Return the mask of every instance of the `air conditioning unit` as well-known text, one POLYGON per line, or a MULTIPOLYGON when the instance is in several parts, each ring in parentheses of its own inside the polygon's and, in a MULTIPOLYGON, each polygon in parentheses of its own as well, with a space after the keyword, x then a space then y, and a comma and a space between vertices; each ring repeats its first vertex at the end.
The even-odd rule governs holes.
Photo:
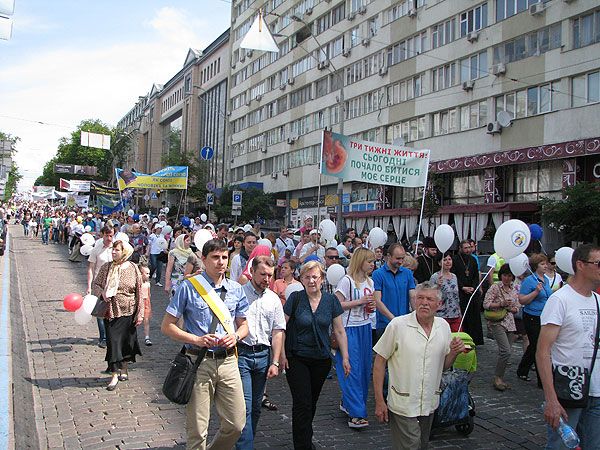
POLYGON ((248 58, 252 58, 253 54, 253 50, 248 50, 246 51, 246 55, 248 58))
POLYGON ((239 60, 239 61, 243 63, 245 60, 245 54, 241 54, 239 60))
POLYGON ((370 45, 370 38, 363 38, 361 42, 363 46, 367 47, 368 46, 370 45))
POLYGON ((529 14, 532 15, 539 15, 543 14, 546 8, 546 6, 542 3, 536 3, 529 6, 529 14))
POLYGON ((506 73, 506 65, 503 63, 499 63, 494 65, 493 65, 491 69, 492 73, 497 76, 502 75, 506 73))
POLYGON ((262 95, 260 94, 258 94, 255 98, 256 101, 259 102, 262 100, 262 95))
POLYGON ((265 146, 261 146, 260 149, 261 153, 267 153, 267 148, 265 146))
POLYGON ((231 68, 234 69, 235 69, 236 65, 236 62, 232 62, 231 64, 231 68))
POLYGON ((250 106, 252 101, 252 99, 248 99, 245 104, 246 106, 250 106))
POLYGON ((349 57, 351 52, 351 51, 348 47, 347 49, 343 49, 342 54, 342 56, 347 57, 349 57))
POLYGON ((362 6, 358 9, 358 13, 362 15, 366 14, 367 10, 367 6, 365 5, 362 6))
POLYGON ((474 31, 467 34, 467 41, 471 43, 478 41, 479 33, 478 31, 474 31))
POLYGON ((289 169, 283 169, 282 174, 282 175, 287 176, 289 176, 289 169))
POLYGON ((290 77, 289 79, 288 77, 287 84, 292 85, 294 85, 295 81, 294 77, 290 77))
POLYGON ((566 3, 571 3, 575 1, 576 0, 562 0, 566 3))
POLYGON ((317 66, 318 70, 323 70, 329 65, 325 63, 327 62, 319 62, 317 66))
POLYGON ((348 14, 347 18, 349 21, 353 21, 355 19, 356 15, 356 13, 354 12, 352 12, 348 14))
POLYGON ((273 179, 277 179, 278 175, 276 172, 274 172, 271 174, 271 178, 273 179))
POLYGON ((416 17, 417 13, 417 9, 415 8, 410 8, 408 12, 408 16, 412 18, 416 17))
POLYGON ((286 83, 282 83, 284 84, 281 84, 279 88, 280 88, 280 90, 284 91, 286 88, 287 84, 286 83))
POLYGON ((494 121, 487 124, 487 128, 486 130, 487 134, 498 134, 502 132, 502 127, 498 121, 494 121))
POLYGON ((311 15, 313 11, 313 9, 314 8, 310 7, 306 9, 305 14, 306 15, 311 15))
POLYGON ((388 71, 388 67, 386 66, 379 68, 379 74, 380 76, 384 76, 386 75, 388 71))
POLYGON ((295 136, 291 136, 287 138, 287 143, 291 145, 295 143, 297 139, 295 136))
POLYGON ((463 90, 468 91, 472 90, 474 88, 475 82, 474 80, 468 80, 464 82, 463 81, 462 88, 463 90))

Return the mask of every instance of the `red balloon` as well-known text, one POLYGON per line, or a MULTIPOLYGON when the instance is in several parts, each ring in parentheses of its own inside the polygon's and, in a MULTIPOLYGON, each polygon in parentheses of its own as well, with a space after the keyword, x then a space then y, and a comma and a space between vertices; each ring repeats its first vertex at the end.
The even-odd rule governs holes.
POLYGON ((80 294, 76 293, 72 293, 65 296, 63 300, 64 309, 71 312, 78 310, 81 306, 83 302, 83 298, 80 294))

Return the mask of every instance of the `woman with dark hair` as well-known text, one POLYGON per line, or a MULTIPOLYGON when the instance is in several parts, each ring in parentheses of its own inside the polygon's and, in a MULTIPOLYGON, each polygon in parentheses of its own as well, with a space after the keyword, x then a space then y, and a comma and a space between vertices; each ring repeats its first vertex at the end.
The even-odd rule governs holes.
MULTIPOLYGON (((517 370, 517 377, 524 381, 530 381, 529 372, 535 361, 535 356, 537 349, 537 343, 541 327, 540 321, 540 317, 544 307, 548 299, 552 293, 548 280, 545 276, 547 268, 547 257, 543 254, 539 254, 530 255, 529 263, 530 268, 533 273, 524 279, 521 285, 518 299, 523 308, 523 320, 526 332, 529 339, 529 345, 521 360, 517 370)), ((538 374, 538 387, 542 387, 541 381, 538 374)))
POLYGON ((133 252, 131 245, 122 241, 113 242, 112 255, 113 261, 104 264, 93 281, 92 294, 108 303, 104 321, 106 330, 107 344, 106 359, 112 376, 107 390, 111 391, 115 389, 119 381, 128 381, 127 362, 135 362, 136 355, 142 355, 137 338, 137 327, 142 323, 144 315, 144 308, 142 292, 142 278, 137 266, 128 260, 133 252))
POLYGON ((494 314, 488 314, 486 317, 490 329, 498 347, 498 355, 493 386, 496 390, 502 391, 506 390, 508 386, 503 379, 506 367, 511 355, 511 347, 516 329, 513 314, 517 312, 519 307, 518 298, 518 294, 513 284, 515 278, 510 269, 509 264, 503 264, 498 273, 499 281, 491 286, 487 292, 483 304, 483 306, 486 311, 494 312, 494 314))
POLYGON ((561 275, 556 270, 556 263, 555 252, 553 252, 548 255, 548 263, 546 272, 544 276, 548 279, 550 288, 553 293, 555 292, 563 286, 563 280, 561 275))
POLYGON ((452 332, 458 332, 461 320, 461 315, 459 293, 458 283, 456 275, 451 272, 453 261, 451 254, 448 252, 443 255, 441 262, 441 269, 431 276, 430 282, 438 285, 442 295, 442 306, 437 311, 435 316, 444 318, 450 326, 452 332))

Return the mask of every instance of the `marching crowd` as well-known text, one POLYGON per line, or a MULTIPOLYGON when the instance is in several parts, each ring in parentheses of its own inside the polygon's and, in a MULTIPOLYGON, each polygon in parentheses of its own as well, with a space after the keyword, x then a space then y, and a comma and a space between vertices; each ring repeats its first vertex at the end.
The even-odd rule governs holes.
POLYGON ((573 251, 573 276, 558 273, 554 254, 528 253, 529 271, 515 276, 508 263, 496 255, 490 270, 478 259, 474 240, 460 241, 457 252, 439 252, 433 238, 427 237, 409 247, 390 240, 384 246, 369 248, 369 233, 349 228, 337 243, 323 240, 310 215, 305 217, 297 238, 287 226, 265 234, 259 223, 236 226, 206 222, 206 217, 168 217, 163 210, 156 217, 131 211, 115 213, 108 217, 78 208, 16 200, 4 205, 0 213, 22 225, 24 236, 33 239, 41 235, 42 244, 67 244, 72 263, 88 261, 86 292, 104 300, 107 306, 98 319, 98 345, 106 349, 107 373, 111 374, 109 391, 128 379, 127 365, 141 354, 136 327, 144 325, 144 344, 151 347, 150 320, 152 309, 150 282, 165 290, 170 299, 160 328, 163 334, 184 344, 183 353, 201 360, 186 411, 187 448, 206 448, 211 406, 216 406, 221 425, 209 447, 217 449, 252 449, 262 407, 278 409, 268 398, 268 379, 284 373, 292 396, 292 440, 295 449, 314 449, 312 424, 322 386, 334 367, 341 393, 339 409, 347 414, 350 429, 369 427, 367 405, 369 386, 373 386, 376 419, 389 423, 394 448, 426 448, 434 414, 438 406, 441 373, 451 367, 458 356, 484 344, 484 336, 493 337, 499 350, 492 387, 500 392, 510 388, 504 377, 514 341, 521 339, 524 352, 516 373, 519 379, 529 383, 532 369, 545 395, 545 418, 549 425, 547 448, 564 448, 557 430, 561 418, 579 432, 582 449, 600 449, 600 369, 594 370, 598 339, 596 291, 600 285, 600 247, 584 244, 573 251), (584 367, 590 401, 573 406, 562 401, 556 385, 556 367, 584 367), (344 268, 342 276, 334 281, 329 269, 336 264, 344 268), (470 334, 472 346, 452 334, 461 331, 470 334), (91 249, 86 242, 86 233, 95 237, 91 249))

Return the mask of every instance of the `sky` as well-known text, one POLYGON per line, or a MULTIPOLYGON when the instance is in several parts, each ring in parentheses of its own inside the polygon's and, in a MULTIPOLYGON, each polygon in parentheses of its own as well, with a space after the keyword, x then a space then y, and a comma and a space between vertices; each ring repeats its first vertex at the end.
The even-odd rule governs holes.
POLYGON ((154 83, 163 84, 182 68, 189 48, 204 49, 230 26, 231 1, 225 0, 50 0, 15 0, 14 22, 11 40, 0 40, 0 131, 19 137, 15 160, 23 177, 19 189, 28 189, 42 172, 44 164, 55 155, 60 137, 69 137, 83 119, 98 119, 112 127, 134 106, 139 96, 147 95, 154 83))

